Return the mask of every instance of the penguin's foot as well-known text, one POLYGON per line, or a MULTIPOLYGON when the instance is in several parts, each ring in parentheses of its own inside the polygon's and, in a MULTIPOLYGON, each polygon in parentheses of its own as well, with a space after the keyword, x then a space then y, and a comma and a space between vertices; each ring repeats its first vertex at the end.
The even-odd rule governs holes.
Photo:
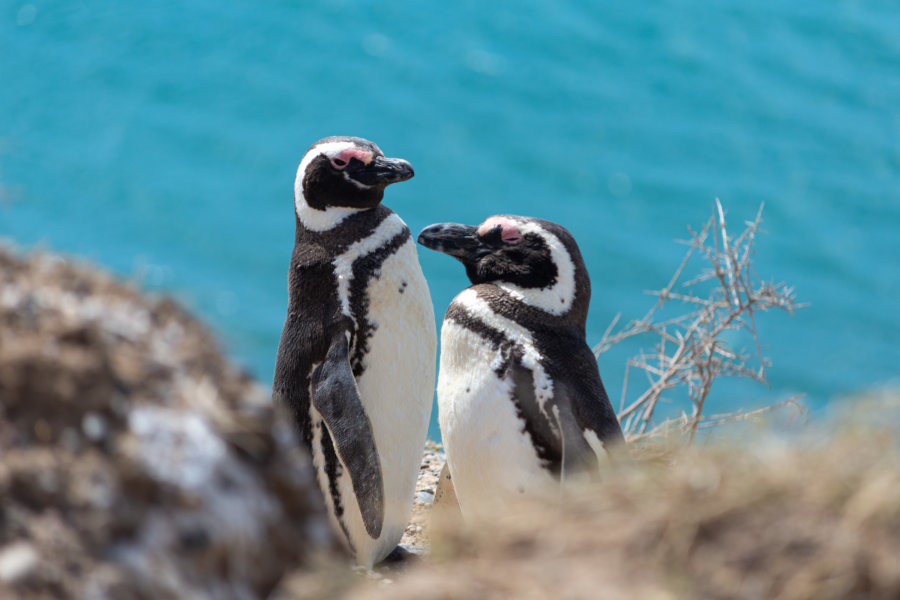
POLYGON ((424 549, 420 547, 402 544, 397 546, 380 562, 375 567, 376 570, 394 570, 403 568, 420 560, 424 554, 424 549))

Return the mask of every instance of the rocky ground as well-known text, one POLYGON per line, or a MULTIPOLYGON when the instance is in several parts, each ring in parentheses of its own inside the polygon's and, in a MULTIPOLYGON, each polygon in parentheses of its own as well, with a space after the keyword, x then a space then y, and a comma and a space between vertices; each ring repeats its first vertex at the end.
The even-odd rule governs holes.
POLYGON ((0 592, 1 598, 259 598, 270 592, 288 570, 338 559, 341 553, 327 524, 309 461, 299 449, 288 420, 278 413, 254 382, 226 362, 207 330, 168 300, 148 298, 98 271, 49 255, 18 256, 0 248, 0 592))
POLYGON ((409 524, 404 534, 401 544, 415 548, 422 552, 427 551, 429 543, 428 531, 429 519, 432 510, 435 506, 445 507, 449 510, 458 510, 448 470, 445 468, 446 458, 440 445, 432 441, 427 441, 419 474, 417 479, 413 510, 409 524))
POLYGON ((416 488, 415 507, 402 543, 423 556, 369 574, 350 567, 328 526, 307 458, 300 452, 288 421, 248 377, 228 364, 205 329, 168 300, 149 298, 97 271, 50 255, 17 256, 0 248, 0 598, 150 598, 405 599, 533 598, 900 599, 900 394, 850 404, 853 412, 788 442, 763 430, 749 431, 741 444, 720 444, 689 451, 644 446, 636 467, 608 473, 601 483, 505 507, 504 511, 480 522, 462 522, 439 446, 427 445, 416 488))

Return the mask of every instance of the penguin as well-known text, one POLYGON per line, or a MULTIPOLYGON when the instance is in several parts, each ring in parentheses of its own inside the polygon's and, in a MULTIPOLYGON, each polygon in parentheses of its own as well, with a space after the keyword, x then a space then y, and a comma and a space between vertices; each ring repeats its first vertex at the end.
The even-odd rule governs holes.
POLYGON ((387 557, 403 553, 397 545, 408 523, 434 396, 436 334, 431 296, 418 261, 416 245, 407 226, 393 211, 381 204, 386 186, 413 178, 414 170, 406 160, 386 157, 374 142, 355 137, 327 137, 312 145, 299 163, 294 188, 296 231, 288 278, 288 312, 278 348, 273 383, 273 400, 288 407, 312 459, 332 522, 359 565, 370 568, 387 557))
POLYGON ((586 320, 590 298, 590 279, 574 237, 560 225, 541 219, 497 214, 477 226, 448 223, 433 224, 419 233, 418 242, 429 249, 443 252, 460 260, 472 285, 457 295, 449 305, 441 329, 441 351, 437 391, 440 428, 460 509, 466 517, 517 495, 529 495, 564 482, 596 477, 602 465, 624 459, 624 437, 601 380, 596 359, 586 340, 586 320))

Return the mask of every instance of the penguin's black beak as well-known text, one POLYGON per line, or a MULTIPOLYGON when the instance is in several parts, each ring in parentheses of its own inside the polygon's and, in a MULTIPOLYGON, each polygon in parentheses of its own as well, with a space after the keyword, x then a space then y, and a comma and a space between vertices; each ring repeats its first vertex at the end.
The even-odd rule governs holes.
POLYGON ((383 186, 408 180, 414 176, 414 170, 408 161, 397 158, 389 158, 377 155, 370 163, 352 172, 351 176, 364 185, 373 186, 379 185, 383 186))
POLYGON ((482 243, 477 234, 477 227, 454 223, 439 223, 428 226, 420 232, 417 239, 418 243, 430 249, 444 253, 459 259, 465 263, 472 263, 495 249, 482 243))

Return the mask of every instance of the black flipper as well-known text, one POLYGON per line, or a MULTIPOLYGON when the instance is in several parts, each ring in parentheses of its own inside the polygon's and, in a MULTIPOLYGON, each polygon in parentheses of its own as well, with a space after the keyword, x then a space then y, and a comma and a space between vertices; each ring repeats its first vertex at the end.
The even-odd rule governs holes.
POLYGON ((600 440, 612 465, 627 465, 632 463, 629 451, 617 417, 604 388, 593 352, 585 344, 582 349, 582 364, 591 365, 577 380, 572 379, 566 382, 565 391, 573 398, 567 403, 579 433, 579 437, 587 443, 584 433, 591 432, 600 440))
POLYGON ((521 364, 521 356, 513 354, 507 371, 513 384, 513 395, 520 417, 524 419, 525 430, 530 437, 538 456, 551 471, 558 474, 561 466, 562 448, 559 432, 554 429, 555 419, 543 411, 536 396, 534 388, 533 372, 521 364))
POLYGON ((618 423, 599 380, 593 388, 593 393, 588 395, 559 380, 553 381, 553 397, 543 411, 536 397, 532 371, 520 364, 520 357, 515 356, 508 367, 513 384, 513 391, 518 407, 526 421, 526 427, 541 456, 556 464, 560 477, 564 480, 578 472, 599 473, 599 463, 597 455, 584 436, 586 430, 592 430, 607 450, 616 454, 619 447, 624 447, 624 441, 618 423))
MULTIPOLYGON (((560 382, 555 382, 554 391, 554 399, 558 414, 558 420, 561 432, 562 442, 562 458, 561 479, 564 480, 576 473, 597 473, 599 468, 597 456, 585 438, 583 424, 579 422, 578 416, 581 411, 573 405, 580 401, 568 387, 560 382)), ((581 402, 588 400, 583 398, 581 402)))
POLYGON ((371 425, 363 407, 349 361, 349 346, 345 331, 335 333, 324 362, 316 368, 312 375, 312 404, 321 415, 327 426, 341 462, 348 471, 367 532, 374 540, 380 536, 384 518, 384 495, 381 469, 371 425))

